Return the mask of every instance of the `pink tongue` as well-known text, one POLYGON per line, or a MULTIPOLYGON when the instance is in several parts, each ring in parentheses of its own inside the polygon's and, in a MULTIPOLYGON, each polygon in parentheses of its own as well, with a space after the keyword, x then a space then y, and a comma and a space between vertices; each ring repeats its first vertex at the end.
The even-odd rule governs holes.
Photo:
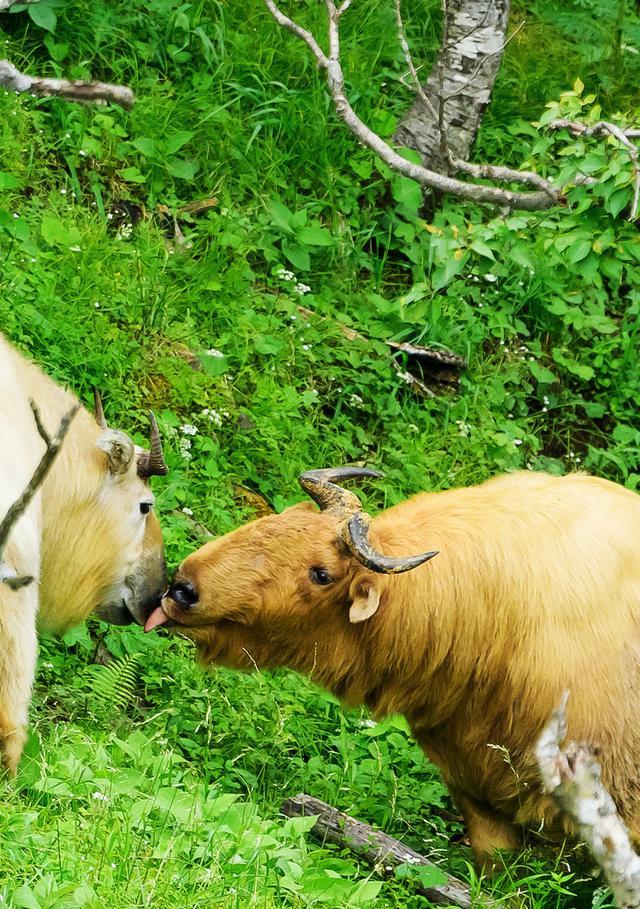
POLYGON ((149 632, 168 621, 169 617, 163 610, 162 606, 159 606, 150 614, 145 624, 144 629, 145 633, 149 632))

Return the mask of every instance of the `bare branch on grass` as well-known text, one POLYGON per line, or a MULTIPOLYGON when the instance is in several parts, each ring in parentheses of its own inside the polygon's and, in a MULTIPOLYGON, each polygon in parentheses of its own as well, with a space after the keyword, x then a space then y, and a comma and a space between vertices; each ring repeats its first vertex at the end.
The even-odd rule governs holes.
POLYGON ((26 92, 38 97, 59 97, 76 102, 105 104, 113 103, 130 110, 136 99, 131 89, 126 86, 97 82, 51 78, 38 78, 22 73, 8 60, 0 60, 0 86, 9 91, 13 91, 19 94, 26 92))
MULTIPOLYGON (((424 895, 436 906, 453 906, 469 909, 474 904, 469 890, 463 882, 443 872, 424 856, 384 833, 336 809, 320 800, 304 794, 285 800, 280 810, 288 817, 317 816, 317 821, 310 834, 314 839, 339 845, 356 853, 373 865, 380 874, 389 877, 398 866, 410 866, 434 869, 444 874, 446 882, 429 886, 416 886, 416 891, 424 895)), ((491 902, 492 909, 496 909, 497 903, 491 902)))
POLYGON ((18 590, 33 582, 33 578, 29 576, 18 577, 3 563, 3 555, 10 533, 17 522, 24 513, 45 479, 60 451, 72 421, 80 406, 78 402, 63 417, 54 436, 49 435, 42 422, 39 410, 34 402, 30 399, 30 405, 39 435, 45 443, 46 448, 29 482, 24 490, 8 510, 0 523, 0 580, 13 590, 18 590))
MULTIPOLYGON (((502 168, 502 173, 518 174, 517 182, 536 186, 533 192, 519 192, 499 187, 470 183, 432 171, 422 165, 413 163, 405 159, 372 130, 357 116, 347 97, 344 76, 340 60, 339 18, 349 5, 345 2, 339 8, 330 0, 325 0, 328 15, 329 55, 324 52, 313 34, 282 12, 274 0, 264 0, 267 7, 278 24, 290 31, 306 43, 314 55, 320 68, 324 70, 337 113, 350 130, 364 145, 372 150, 392 169, 426 187, 471 201, 498 205, 513 210, 543 210, 564 201, 563 193, 537 174, 534 181, 529 180, 528 173, 502 168)), ((513 179, 509 176, 503 179, 513 179)))
POLYGON ((554 710, 536 745, 536 757, 545 789, 559 807, 575 824, 604 873, 620 909, 640 909, 640 858, 632 848, 627 829, 618 815, 612 798, 602 784, 600 767, 588 748, 572 742, 561 749, 560 744, 567 732, 566 706, 569 692, 565 692, 558 707, 554 710))

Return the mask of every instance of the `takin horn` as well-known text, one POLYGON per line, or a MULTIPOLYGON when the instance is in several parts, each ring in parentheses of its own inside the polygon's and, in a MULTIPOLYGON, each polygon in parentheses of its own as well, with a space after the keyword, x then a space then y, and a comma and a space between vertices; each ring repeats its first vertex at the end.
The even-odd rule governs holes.
POLYGON ((384 476, 379 472, 370 468, 350 467, 341 467, 307 471, 299 477, 299 482, 302 488, 316 503, 322 511, 329 511, 343 516, 355 514, 362 511, 362 506, 358 497, 353 493, 339 486, 336 481, 361 477, 378 478, 384 476))
POLYGON ((436 550, 413 556, 401 558, 388 557, 377 551, 370 542, 368 537, 371 517, 361 512, 352 516, 343 528, 342 537, 344 542, 353 556, 368 569, 379 573, 396 574, 411 570, 426 562, 438 554, 436 550))
POLYGON ((137 460, 137 473, 140 478, 147 479, 153 476, 164 476, 169 472, 164 458, 161 438, 157 422, 153 412, 149 412, 150 428, 150 447, 149 451, 144 451, 139 454, 137 460))
POLYGON ((99 427, 104 430, 108 429, 108 425, 106 421, 102 401, 101 396, 97 388, 93 388, 94 406, 94 417, 99 427))

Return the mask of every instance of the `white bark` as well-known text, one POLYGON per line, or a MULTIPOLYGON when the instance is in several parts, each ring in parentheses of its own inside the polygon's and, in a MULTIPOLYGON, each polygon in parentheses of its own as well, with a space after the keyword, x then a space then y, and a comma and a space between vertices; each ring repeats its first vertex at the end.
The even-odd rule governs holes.
POLYGON ((430 76, 396 130, 394 139, 397 143, 419 151, 425 166, 442 173, 452 171, 451 158, 467 161, 486 107, 489 102, 504 48, 511 0, 447 0, 443 5, 443 43, 430 76))
POLYGON ((135 97, 131 89, 125 86, 96 82, 50 78, 38 78, 22 73, 8 60, 0 60, 0 87, 19 93, 27 92, 38 97, 56 96, 69 100, 86 103, 115 103, 126 109, 130 109, 134 105, 135 97))
POLYGON ((560 744, 567 732, 565 707, 569 692, 565 692, 561 704, 553 713, 536 746, 536 756, 545 788, 559 807, 576 825, 582 838, 586 842, 605 875, 620 909, 640 909, 640 859, 631 846, 627 829, 618 815, 613 800, 602 784, 600 766, 586 747, 571 743, 561 750, 560 744))

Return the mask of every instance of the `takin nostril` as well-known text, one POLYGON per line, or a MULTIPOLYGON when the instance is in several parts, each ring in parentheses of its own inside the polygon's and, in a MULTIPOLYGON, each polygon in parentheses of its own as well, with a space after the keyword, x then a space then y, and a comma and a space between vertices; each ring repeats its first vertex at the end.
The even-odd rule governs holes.
POLYGON ((198 601, 198 595, 192 584, 188 581, 177 581, 170 585, 167 595, 181 608, 187 610, 191 608, 198 601))

